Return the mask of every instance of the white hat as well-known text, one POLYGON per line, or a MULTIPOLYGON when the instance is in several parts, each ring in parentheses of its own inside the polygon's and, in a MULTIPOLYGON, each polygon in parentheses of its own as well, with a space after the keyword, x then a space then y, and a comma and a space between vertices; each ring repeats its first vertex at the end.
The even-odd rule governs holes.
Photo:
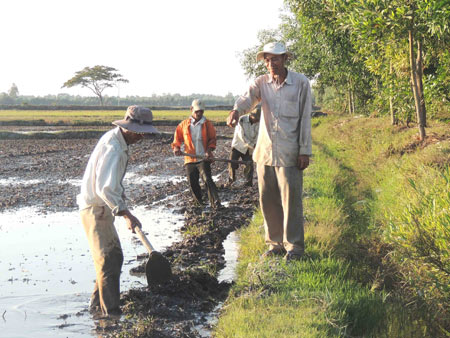
POLYGON ((258 52, 256 56, 256 60, 259 61, 263 59, 264 58, 264 54, 271 54, 278 55, 287 54, 289 58, 290 57, 292 56, 292 53, 288 52, 284 44, 280 42, 274 42, 264 45, 263 51, 258 52))
POLYGON ((203 102, 199 99, 194 99, 191 105, 193 113, 194 112, 200 110, 205 110, 205 106, 203 102))
POLYGON ((148 108, 133 105, 128 107, 123 120, 118 120, 111 123, 130 131, 138 133, 160 133, 153 125, 153 116, 152 111, 148 108))

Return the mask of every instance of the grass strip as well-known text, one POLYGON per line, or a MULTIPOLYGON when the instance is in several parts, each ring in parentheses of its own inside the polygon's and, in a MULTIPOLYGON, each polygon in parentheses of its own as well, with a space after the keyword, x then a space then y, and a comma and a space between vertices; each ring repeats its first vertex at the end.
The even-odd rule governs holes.
MULTIPOLYGON (((445 323, 433 327, 432 317, 427 318, 422 308, 405 306, 409 299, 395 287, 408 283, 397 262, 389 257, 396 254, 395 247, 385 239, 393 218, 400 214, 409 195, 408 180, 434 181, 424 177, 438 175, 450 160, 450 137, 447 125, 436 123, 429 130, 428 144, 419 144, 415 137, 416 130, 402 127, 391 127, 386 119, 328 117, 314 120, 314 155, 311 167, 305 171, 305 216, 307 223, 305 230, 306 257, 303 261, 286 264, 280 259, 260 259, 265 248, 261 216, 256 217, 250 226, 241 230, 238 278, 224 307, 215 332, 216 337, 341 337, 345 336, 384 337, 419 337, 445 334, 445 323), (426 167, 426 176, 420 167, 426 167)), ((440 238, 441 247, 444 241, 440 238)))

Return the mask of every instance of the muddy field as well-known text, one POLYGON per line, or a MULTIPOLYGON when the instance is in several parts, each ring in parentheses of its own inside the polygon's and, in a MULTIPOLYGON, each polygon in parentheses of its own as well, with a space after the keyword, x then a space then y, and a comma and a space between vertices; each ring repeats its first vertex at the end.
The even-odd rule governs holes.
MULTIPOLYGON (((217 309, 227 296, 231 283, 217 280, 219 272, 225 265, 223 241, 235 230, 249 222, 257 201, 256 179, 252 188, 244 188, 241 180, 228 189, 223 186, 228 176, 225 162, 215 162, 212 167, 213 173, 224 208, 216 212, 207 206, 203 208, 193 207, 184 172, 183 159, 172 155, 170 144, 174 126, 163 126, 158 128, 165 133, 130 147, 131 153, 128 169, 130 173, 127 179, 126 190, 129 206, 166 209, 184 219, 179 239, 164 249, 163 253, 171 262, 174 275, 170 281, 163 285, 132 287, 121 295, 124 314, 121 318, 103 319, 92 318, 95 335, 109 336, 156 337, 194 337, 209 336, 208 326, 217 309)), ((37 213, 48 214, 77 210, 76 197, 79 191, 79 185, 87 160, 97 141, 92 138, 74 139, 28 139, 0 140, 0 181, 2 193, 0 197, 0 211, 4 213, 18 208, 33 207, 37 213), (26 180, 27 184, 13 184, 18 181, 26 180)), ((226 127, 217 127, 218 139, 216 157, 227 158, 230 150, 232 130, 226 127)), ((133 274, 142 274, 145 257, 139 256, 129 262, 133 274)), ((79 315, 87 315, 87 301, 79 315)), ((159 220, 147 219, 143 222, 157 224, 159 220)), ((59 313, 62 319, 71 314, 59 313)), ((242 178, 242 168, 237 177, 242 178)), ((152 233, 147 229, 150 238, 152 233)))

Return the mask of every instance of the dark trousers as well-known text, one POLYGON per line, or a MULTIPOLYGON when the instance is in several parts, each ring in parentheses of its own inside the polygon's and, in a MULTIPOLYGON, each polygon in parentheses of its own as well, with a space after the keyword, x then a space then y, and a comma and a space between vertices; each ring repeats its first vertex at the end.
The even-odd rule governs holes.
POLYGON ((202 193, 199 181, 200 176, 207 187, 208 196, 211 206, 214 207, 220 205, 220 202, 217 188, 212 178, 211 173, 211 166, 210 162, 204 161, 198 162, 185 164, 186 171, 190 188, 195 200, 201 204, 202 204, 202 193))
MULTIPOLYGON (((244 161, 249 161, 249 163, 245 165, 244 172, 244 176, 246 181, 246 185, 251 186, 252 184, 254 168, 252 158, 248 149, 245 155, 233 147, 230 156, 230 160, 237 160, 241 159, 244 161)), ((228 169, 229 171, 229 180, 233 183, 236 179, 236 171, 239 165, 235 163, 229 163, 228 169)))

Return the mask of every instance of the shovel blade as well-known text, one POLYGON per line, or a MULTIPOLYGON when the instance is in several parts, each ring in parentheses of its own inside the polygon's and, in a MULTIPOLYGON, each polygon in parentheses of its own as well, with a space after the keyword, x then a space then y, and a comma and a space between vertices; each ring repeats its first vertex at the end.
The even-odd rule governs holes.
POLYGON ((153 251, 150 255, 148 261, 146 265, 146 275, 148 284, 160 284, 167 281, 171 278, 172 274, 171 267, 169 262, 160 252, 153 251))

